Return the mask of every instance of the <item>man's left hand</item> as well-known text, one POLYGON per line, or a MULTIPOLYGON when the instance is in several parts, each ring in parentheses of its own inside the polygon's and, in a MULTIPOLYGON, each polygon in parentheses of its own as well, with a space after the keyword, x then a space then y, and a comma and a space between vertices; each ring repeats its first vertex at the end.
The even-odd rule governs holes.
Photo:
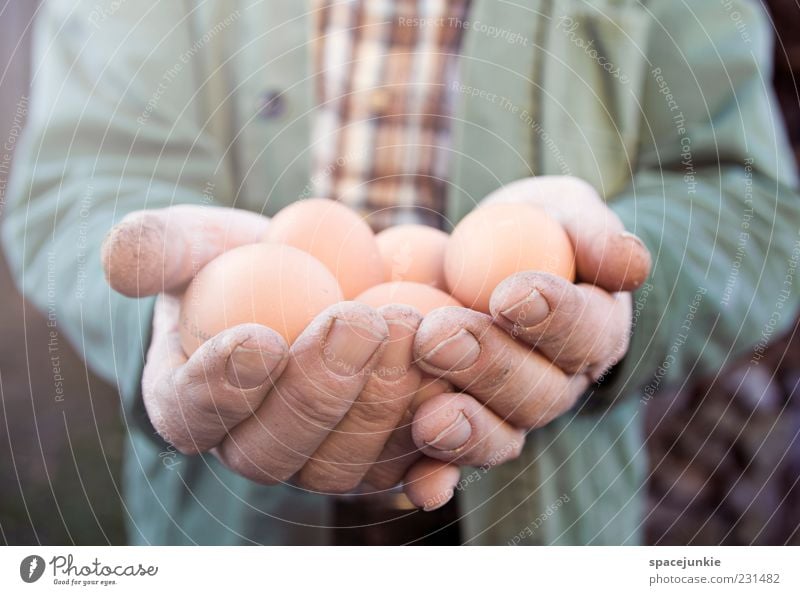
POLYGON ((625 230, 623 224, 589 185, 575 178, 559 177, 528 178, 505 186, 486 198, 483 204, 497 202, 531 203, 545 209, 564 226, 576 250, 577 284, 549 274, 526 270, 507 278, 494 291, 490 302, 491 316, 463 308, 452 307, 435 310, 423 320, 416 334, 414 349, 421 369, 427 374, 447 380, 462 391, 434 396, 418 407, 413 422, 413 440, 425 455, 443 461, 469 465, 497 464, 517 455, 522 447, 509 448, 509 439, 519 439, 520 431, 541 427, 571 409, 591 384, 600 378, 627 353, 632 321, 632 291, 642 285, 650 272, 651 255, 639 238, 625 230))

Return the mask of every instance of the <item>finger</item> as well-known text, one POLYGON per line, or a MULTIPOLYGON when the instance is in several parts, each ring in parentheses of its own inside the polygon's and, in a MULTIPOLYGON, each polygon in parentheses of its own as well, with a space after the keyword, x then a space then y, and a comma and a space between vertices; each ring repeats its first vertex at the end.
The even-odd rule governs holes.
POLYGON ((411 411, 414 412, 420 405, 434 396, 447 392, 454 392, 454 385, 445 379, 423 374, 418 388, 411 404, 411 411))
POLYGON ((247 324, 236 326, 213 337, 187 360, 180 345, 178 326, 178 298, 163 295, 157 300, 154 315, 153 336, 142 378, 143 400, 151 422, 160 435, 184 454, 203 452, 217 445, 230 429, 252 414, 259 407, 273 381, 281 375, 288 359, 288 345, 277 332, 257 324, 247 324))
POLYGON ((524 443, 524 432, 512 426, 469 395, 462 393, 446 393, 434 397, 424 403, 415 413, 412 431, 414 442, 424 455, 438 460, 473 466, 497 465, 518 457, 524 443))
POLYGON ((542 207, 562 224, 570 237, 576 252, 576 266, 579 279, 599 286, 609 291, 631 291, 642 285, 648 276, 651 268, 651 255, 641 239, 625 230, 619 218, 606 204, 591 185, 580 179, 568 176, 538 176, 517 181, 502 187, 489 195, 481 204, 490 204, 494 202, 522 202, 542 207))
POLYGON ((555 275, 535 272, 522 272, 507 278, 493 292, 490 307, 496 323, 508 331, 511 336, 534 347, 568 374, 589 371, 593 377, 598 376, 614 361, 619 361, 627 350, 631 320, 631 302, 629 293, 611 294, 590 284, 575 285, 555 275))
POLYGON ((367 306, 353 302, 343 302, 329 308, 319 315, 291 346, 289 360, 286 369, 256 413, 233 429, 215 452, 221 461, 236 472, 259 483, 271 484, 288 481, 319 447, 328 435, 341 421, 362 390, 377 362, 388 335, 387 323, 376 312, 367 306))
POLYGON ((433 311, 424 318, 416 335, 414 347, 419 366, 424 372, 444 378, 486 404, 500 416, 516 426, 526 428, 540 427, 569 409, 589 384, 588 377, 567 375, 543 356, 525 345, 516 341, 503 330, 493 324, 490 316, 459 307, 445 307, 433 311))
POLYGON ((376 490, 387 490, 396 486, 402 479, 409 467, 422 456, 413 441, 411 430, 413 415, 409 409, 403 415, 397 427, 392 433, 383 449, 364 477, 364 482, 376 490))
POLYGON ((365 476, 364 481, 376 489, 381 490, 390 489, 399 483, 411 465, 422 456, 413 441, 411 430, 414 411, 424 402, 433 396, 446 392, 453 392, 454 386, 445 380, 423 375, 416 393, 409 407, 404 413, 375 462, 365 476))
POLYGON ((107 280, 113 289, 127 296, 140 297, 165 292, 177 292, 189 282, 199 269, 221 253, 238 246, 259 241, 265 233, 269 220, 257 213, 236 209, 196 205, 177 205, 169 208, 137 211, 129 214, 107 234, 101 249, 102 263, 107 280))
POLYGON ((449 502, 452 498, 460 478, 460 470, 458 466, 428 458, 423 458, 412 466, 405 478, 403 488, 406 495, 413 504, 427 512, 440 508, 449 502))
POLYGON ((384 318, 389 330, 389 339, 378 363, 362 392, 342 420, 300 471, 299 480, 301 486, 321 492, 341 493, 353 490, 360 482, 378 456, 408 407, 419 385, 421 374, 418 368, 412 366, 412 352, 414 335, 422 317, 415 309, 408 306, 390 305, 379 308, 378 313, 384 318))

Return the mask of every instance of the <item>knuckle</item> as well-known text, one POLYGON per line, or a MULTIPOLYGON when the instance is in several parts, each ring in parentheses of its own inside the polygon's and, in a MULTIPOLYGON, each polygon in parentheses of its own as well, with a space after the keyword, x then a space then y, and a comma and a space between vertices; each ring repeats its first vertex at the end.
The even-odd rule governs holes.
POLYGON ((352 402, 337 394, 336 390, 326 386, 315 386, 310 383, 285 382, 280 384, 276 389, 277 396, 283 400, 302 420, 315 426, 331 429, 336 426, 350 407, 352 402))
POLYGON ((388 462, 375 464, 366 476, 365 481, 376 490, 388 490, 394 487, 400 483, 403 474, 412 461, 407 462, 409 463, 401 464, 388 462))
POLYGON ((157 383, 143 383, 143 397, 150 421, 159 435, 183 454, 198 454, 216 446, 224 436, 226 425, 232 420, 241 421, 249 411, 242 413, 244 406, 242 397, 209 391, 205 388, 199 389, 188 381, 185 370, 180 368, 166 375, 157 383))
POLYGON ((263 395, 248 395, 246 391, 234 389, 209 391, 204 394, 191 405, 195 416, 207 423, 222 424, 227 427, 241 421, 254 414, 263 399, 263 395))
POLYGON ((192 393, 194 388, 198 381, 204 382, 193 369, 195 366, 188 364, 172 370, 168 376, 161 385, 165 391, 169 391, 175 397, 192 393))
POLYGON ((184 455, 193 455, 198 454, 201 450, 197 442, 193 440, 191 435, 186 427, 181 427, 175 423, 169 422, 160 415, 155 415, 149 414, 150 421, 158 435, 168 444, 175 448, 179 452, 184 455))
POLYGON ((538 411, 530 407, 526 407, 521 409, 509 416, 509 420, 521 427, 529 430, 535 428, 538 420, 540 416, 538 411))
POLYGON ((563 352, 555 354, 554 361, 560 369, 569 374, 575 374, 585 369, 591 363, 589 358, 586 353, 576 351, 581 348, 576 345, 570 350, 565 349, 563 352))
POLYGON ((361 474, 345 471, 341 467, 329 462, 317 460, 311 460, 304 466, 299 475, 299 483, 301 487, 320 492, 341 494, 352 491, 360 484, 361 474))
POLYGON ((182 413, 178 416, 172 415, 169 420, 157 407, 153 412, 152 408, 147 411, 151 424, 160 437, 183 455, 194 455, 205 451, 214 446, 201 431, 193 431, 189 424, 187 416, 182 413))
POLYGON ((348 413, 348 417, 355 430, 362 433, 367 433, 382 430, 386 423, 388 409, 384 403, 373 403, 356 401, 348 413))
POLYGON ((368 385, 351 407, 347 414, 348 418, 359 431, 369 432, 386 430, 390 422, 396 422, 406 410, 415 393, 411 392, 398 396, 381 391, 371 391, 368 385))
POLYGON ((222 400, 211 397, 215 392, 210 383, 200 381, 189 367, 185 366, 174 371, 172 382, 173 400, 186 418, 202 423, 206 421, 211 417, 219 417, 216 407, 216 401, 222 400))
POLYGON ((538 428, 546 424, 545 408, 539 407, 527 407, 522 409, 517 416, 513 416, 513 420, 515 424, 523 428, 530 430, 538 428))
POLYGON ((167 442, 177 447, 181 439, 173 429, 174 424, 172 420, 175 416, 169 413, 174 408, 165 406, 165 401, 161 392, 152 385, 143 382, 142 392, 144 405, 149 421, 156 433, 167 442))
POLYGON ((528 429, 534 429, 547 424, 551 419, 558 402, 562 399, 566 389, 565 383, 559 383, 547 375, 543 375, 522 401, 510 419, 516 425, 528 429))
POLYGON ((181 454, 186 456, 190 456, 199 454, 208 449, 201 449, 194 443, 187 442, 181 440, 175 441, 165 440, 170 444, 181 454))
POLYGON ((283 482, 289 479, 289 477, 281 477, 254 460, 252 456, 246 452, 237 444, 230 440, 226 440, 219 446, 218 455, 223 464, 237 474, 257 483, 265 485, 275 485, 283 482))

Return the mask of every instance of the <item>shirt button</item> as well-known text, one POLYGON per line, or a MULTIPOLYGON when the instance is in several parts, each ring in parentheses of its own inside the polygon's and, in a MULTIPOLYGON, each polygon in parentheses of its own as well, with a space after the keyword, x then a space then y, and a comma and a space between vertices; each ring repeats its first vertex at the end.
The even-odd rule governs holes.
POLYGON ((281 117, 286 112, 286 101, 283 92, 279 91, 268 91, 262 95, 259 101, 258 115, 262 120, 275 119, 281 117))

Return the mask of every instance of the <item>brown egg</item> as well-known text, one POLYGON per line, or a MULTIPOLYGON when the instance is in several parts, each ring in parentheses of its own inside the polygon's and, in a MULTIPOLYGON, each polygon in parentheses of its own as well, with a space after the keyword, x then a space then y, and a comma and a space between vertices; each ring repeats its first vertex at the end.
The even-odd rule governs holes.
POLYGON ((444 269, 448 287, 453 296, 466 306, 485 313, 489 313, 489 303, 492 292, 499 283, 516 272, 531 270, 553 273, 571 281, 575 278, 574 250, 567 234, 560 224, 540 208, 525 204, 516 203, 512 204, 494 204, 476 209, 468 215, 457 225, 450 238, 446 249, 444 269))
POLYGON ((383 266, 378 247, 371 229, 357 213, 336 201, 325 199, 308 199, 293 203, 280 211, 272 219, 266 233, 266 241, 291 245, 312 255, 325 265, 336 277, 346 299, 352 299, 365 290, 383 281, 383 266))
POLYGON ((377 308, 389 304, 403 304, 415 307, 422 315, 426 315, 434 309, 445 306, 461 306, 460 302, 442 291, 428 285, 411 282, 389 282, 372 287, 355 298, 356 301, 366 304, 373 308, 377 308))
POLYGON ((290 345, 318 313, 343 299, 341 291, 334 277, 324 265, 308 254, 290 246, 260 243, 238 247, 222 254, 204 267, 190 284, 182 300, 179 325, 181 345, 189 356, 204 342, 223 330, 244 323, 259 323, 279 332, 290 345))
POLYGON ((426 225, 400 225, 384 230, 375 236, 383 261, 385 281, 408 281, 426 284, 442 290, 447 290, 444 275, 444 255, 449 235, 440 230, 426 225))

